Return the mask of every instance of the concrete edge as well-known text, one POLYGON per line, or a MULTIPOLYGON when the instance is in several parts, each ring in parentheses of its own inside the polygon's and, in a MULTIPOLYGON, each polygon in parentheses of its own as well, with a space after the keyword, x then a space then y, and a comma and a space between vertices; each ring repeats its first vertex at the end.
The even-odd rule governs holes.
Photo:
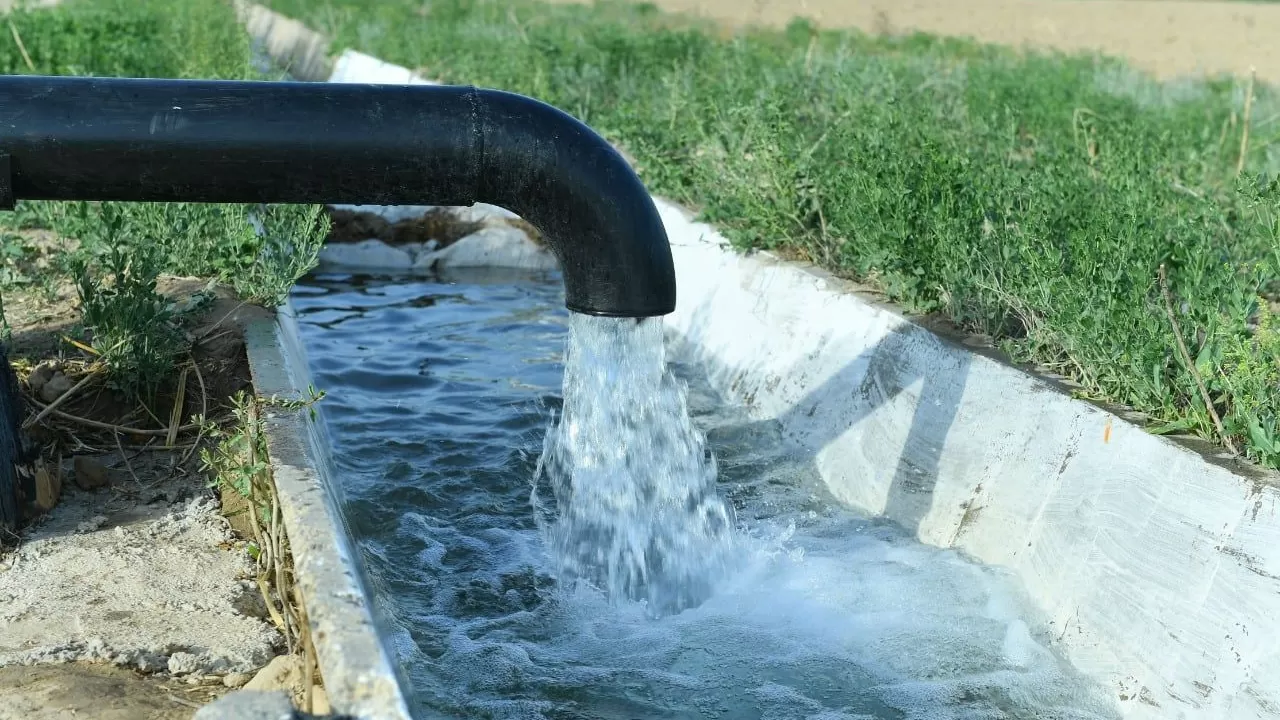
POLYGON ((331 73, 333 65, 328 56, 329 44, 328 38, 312 30, 300 22, 275 12, 263 6, 243 0, 233 0, 232 5, 250 37, 276 66, 286 71, 295 79, 305 81, 323 81, 331 73))
MULTIPOLYGON (((398 676, 383 645, 369 605, 366 583, 338 505, 325 428, 310 411, 269 408, 263 419, 274 481, 293 558, 297 585, 303 597, 321 674, 333 711, 365 720, 407 720, 411 717, 400 688, 398 676)), ((254 387, 260 398, 305 399, 311 378, 291 305, 279 308, 274 319, 252 319, 243 327, 254 387)))
POLYGON ((558 262, 550 251, 530 240, 526 234, 514 227, 486 227, 441 249, 421 244, 390 245, 375 239, 352 243, 330 244, 321 251, 319 268, 323 271, 421 273, 453 269, 482 267, 541 272, 557 270, 558 262))

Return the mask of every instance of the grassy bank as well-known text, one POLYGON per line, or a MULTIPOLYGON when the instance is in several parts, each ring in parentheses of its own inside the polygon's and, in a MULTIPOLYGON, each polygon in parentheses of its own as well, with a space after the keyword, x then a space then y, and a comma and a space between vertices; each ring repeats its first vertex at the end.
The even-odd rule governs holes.
MULTIPOLYGON (((226 281, 247 301, 271 305, 281 300, 294 281, 312 265, 327 226, 318 208, 220 205, 22 202, 15 213, 0 215, 4 232, 0 244, 5 261, 0 293, 37 285, 51 292, 62 283, 74 283, 83 312, 83 327, 76 332, 104 363, 115 384, 124 392, 147 395, 169 377, 185 346, 176 311, 156 294, 156 279, 162 274, 193 275, 226 281)), ((0 40, 0 73, 37 74, 236 79, 259 77, 252 64, 249 41, 228 4, 219 0, 70 0, 59 8, 16 12, 5 16, 4 38, 0 40)))
POLYGON ((1023 55, 975 44, 924 37, 877 39, 851 32, 819 31, 805 24, 736 36, 639 5, 551 6, 528 0, 381 0, 271 0, 271 6, 335 38, 335 48, 353 47, 447 80, 500 87, 537 96, 576 114, 637 157, 640 173, 653 190, 699 210, 742 248, 765 248, 813 260, 840 273, 869 281, 913 312, 940 314, 969 332, 988 335, 1015 357, 1074 377, 1090 396, 1148 412, 1156 432, 1191 432, 1223 443, 1212 414, 1222 420, 1226 441, 1261 464, 1280 467, 1280 334, 1265 297, 1274 299, 1280 277, 1280 105, 1271 89, 1234 80, 1158 85, 1116 62, 1058 55, 1023 55), (1248 141, 1243 142, 1245 96, 1252 94, 1248 141), (1172 318, 1157 276, 1166 267, 1172 318), (1189 360, 1175 342, 1175 320, 1189 360))

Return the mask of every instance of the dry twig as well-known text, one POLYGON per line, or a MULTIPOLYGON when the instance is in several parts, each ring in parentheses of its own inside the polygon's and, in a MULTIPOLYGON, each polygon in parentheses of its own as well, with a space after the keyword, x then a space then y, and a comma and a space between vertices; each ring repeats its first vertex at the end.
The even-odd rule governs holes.
POLYGON ((45 418, 49 414, 73 396, 95 378, 102 366, 97 366, 90 369, 83 378, 68 390, 48 405, 43 408, 37 415, 29 420, 23 425, 24 429, 28 429, 45 418))
POLYGON ((1249 137, 1250 117, 1254 96, 1254 85, 1256 77, 1256 68, 1250 67, 1250 77, 1247 89, 1243 113, 1241 145, 1235 174, 1239 176, 1243 170, 1246 161, 1249 137))
POLYGON ((199 363, 192 359, 192 367, 201 391, 201 408, 199 428, 197 432, 197 436, 194 442, 181 458, 181 463, 185 464, 190 458, 203 439, 205 429, 205 425, 208 421, 208 392, 199 367, 199 363))
POLYGON ((172 447, 176 442, 178 433, 182 418, 182 414, 185 404, 185 389, 189 368, 183 368, 179 376, 173 406, 171 410, 167 434, 165 443, 166 447, 172 447))
POLYGON ((1221 439, 1228 450, 1234 456, 1239 456, 1239 452, 1226 432, 1220 417, 1215 408, 1206 386, 1203 381, 1187 348, 1177 321, 1171 294, 1168 285, 1166 268, 1162 262, 1158 270, 1158 277, 1167 315, 1173 329, 1174 337, 1182 359, 1198 388, 1203 402, 1207 409, 1221 439))
POLYGON ((13 38, 19 49, 25 63, 30 71, 35 72, 35 66, 15 25, 11 18, 8 23, 13 38))

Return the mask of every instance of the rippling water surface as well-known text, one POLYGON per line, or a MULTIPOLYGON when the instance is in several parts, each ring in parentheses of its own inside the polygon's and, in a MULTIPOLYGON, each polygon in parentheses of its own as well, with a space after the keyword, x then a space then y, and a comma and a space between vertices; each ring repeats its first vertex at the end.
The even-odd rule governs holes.
POLYGON ((839 507, 824 491, 810 463, 788 449, 773 423, 753 422, 710 390, 695 368, 673 362, 676 376, 689 384, 688 409, 716 462, 715 490, 731 509, 732 570, 657 614, 645 590, 612 599, 574 576, 594 581, 590 573, 565 572, 565 548, 554 518, 538 523, 533 479, 552 419, 560 410, 568 318, 557 278, 488 274, 409 279, 319 275, 308 279, 293 295, 316 382, 328 395, 321 405, 333 442, 346 513, 368 569, 385 631, 411 685, 411 704, 424 717, 588 719, 717 718, 750 720, 1111 718, 1117 715, 1028 629, 1025 606, 1012 579, 949 552, 922 546, 890 527, 839 507))

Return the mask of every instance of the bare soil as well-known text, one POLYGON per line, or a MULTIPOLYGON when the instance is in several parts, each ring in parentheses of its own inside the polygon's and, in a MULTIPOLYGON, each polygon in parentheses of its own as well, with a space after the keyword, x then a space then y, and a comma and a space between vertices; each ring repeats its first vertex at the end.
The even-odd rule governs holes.
POLYGON ((178 680, 161 680, 107 664, 78 663, 58 666, 16 666, 0 668, 0 720, 168 720, 189 720, 197 708, 227 690, 221 685, 191 684, 178 680))
POLYGON ((173 381, 148 406, 121 396, 94 369, 92 356, 70 341, 85 339, 77 326, 76 294, 68 284, 5 294, 6 314, 14 333, 9 348, 27 406, 28 433, 40 448, 40 461, 26 472, 37 477, 37 498, 24 497, 29 522, 19 535, 0 542, 0 719, 89 717, 109 720, 190 718, 197 707, 230 690, 221 681, 226 673, 253 673, 279 651, 281 642, 252 581, 253 567, 235 530, 235 508, 220 507, 220 493, 209 487, 198 458, 204 435, 194 417, 226 418, 230 396, 252 387, 239 324, 248 315, 267 311, 240 303, 229 291, 192 278, 164 278, 158 290, 180 305, 192 307, 185 328, 192 343, 180 389, 173 381), (51 410, 31 372, 43 363, 78 387, 51 410), (173 444, 166 442, 171 425, 176 427, 173 444))
POLYGON ((1254 66, 1260 79, 1280 83, 1280 4, 1268 3, 1148 0, 650 0, 664 10, 689 13, 735 26, 754 25, 783 26, 799 15, 827 28, 854 28, 876 34, 904 34, 918 31, 953 37, 968 37, 988 43, 1076 52, 1097 52, 1126 58, 1137 67, 1161 77, 1227 73, 1246 74, 1254 66))

